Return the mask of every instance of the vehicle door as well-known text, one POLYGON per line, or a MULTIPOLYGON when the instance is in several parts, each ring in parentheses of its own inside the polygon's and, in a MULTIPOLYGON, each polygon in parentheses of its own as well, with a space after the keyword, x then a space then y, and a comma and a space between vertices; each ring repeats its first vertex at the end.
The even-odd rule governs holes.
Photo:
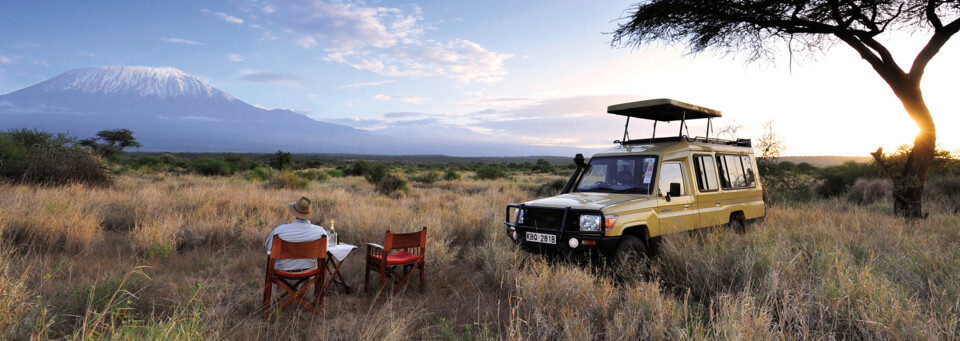
POLYGON ((699 226, 704 227, 715 226, 727 223, 728 214, 723 205, 723 199, 724 193, 720 191, 719 181, 714 154, 693 154, 694 172, 696 176, 697 188, 698 193, 696 203, 700 218, 699 226))
POLYGON ((658 182, 658 204, 657 211, 659 218, 660 233, 673 233, 693 229, 699 227, 699 218, 692 191, 687 180, 689 173, 687 163, 682 161, 666 161, 661 164, 658 182))

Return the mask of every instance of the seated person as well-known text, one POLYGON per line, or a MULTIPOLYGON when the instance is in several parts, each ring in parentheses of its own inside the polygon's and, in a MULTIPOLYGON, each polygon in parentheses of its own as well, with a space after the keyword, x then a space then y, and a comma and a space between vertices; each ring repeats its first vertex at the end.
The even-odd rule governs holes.
MULTIPOLYGON (((282 240, 290 242, 304 242, 318 240, 327 234, 323 227, 311 223, 310 220, 312 212, 311 201, 305 197, 301 197, 298 201, 288 204, 288 209, 292 215, 296 218, 292 223, 281 225, 274 229, 266 240, 267 255, 271 252, 273 235, 278 235, 282 240)), ((316 259, 276 259, 276 268, 283 271, 296 272, 310 269, 316 266, 316 259)))
POLYGON ((627 185, 632 186, 633 184, 633 175, 631 171, 627 170, 620 170, 617 176, 617 180, 618 184, 623 185, 627 185))

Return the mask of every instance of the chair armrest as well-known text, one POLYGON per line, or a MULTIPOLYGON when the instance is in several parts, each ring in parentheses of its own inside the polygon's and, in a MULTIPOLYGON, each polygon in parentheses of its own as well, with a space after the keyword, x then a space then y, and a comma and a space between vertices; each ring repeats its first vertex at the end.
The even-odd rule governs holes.
POLYGON ((366 243, 366 244, 369 250, 369 248, 383 249, 383 246, 379 245, 380 244, 370 243, 366 243))

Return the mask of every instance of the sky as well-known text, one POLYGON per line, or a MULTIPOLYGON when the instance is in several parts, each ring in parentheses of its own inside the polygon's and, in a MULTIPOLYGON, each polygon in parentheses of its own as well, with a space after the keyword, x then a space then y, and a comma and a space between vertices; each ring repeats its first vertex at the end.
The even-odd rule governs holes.
MULTIPOLYGON (((784 53, 771 62, 749 63, 740 55, 686 54, 684 47, 655 44, 638 48, 612 47, 610 35, 633 2, 629 1, 353 1, 319 0, 271 1, 249 0, 195 1, 9 1, 0 2, 0 94, 16 91, 74 68, 113 65, 134 65, 177 68, 254 106, 292 110, 317 120, 352 126, 379 134, 409 137, 450 137, 474 141, 608 149, 623 133, 623 118, 605 113, 608 105, 654 98, 670 98, 723 111, 723 116, 712 123, 718 128, 737 127, 737 137, 759 138, 767 121, 786 146, 785 155, 835 155, 866 156, 881 146, 888 151, 911 141, 918 130, 890 89, 851 48, 838 44, 820 56, 792 60, 784 53)), ((937 126, 940 148, 952 151, 959 150, 960 98, 951 81, 960 76, 960 38, 953 38, 930 63, 921 86, 937 126)), ((901 65, 908 65, 930 34, 922 32, 883 35, 901 65)), ((649 137, 651 125, 633 121, 630 137, 649 137)), ((660 124, 656 136, 671 134, 680 127, 660 124)), ((689 135, 704 136, 703 124, 692 123, 689 135)))

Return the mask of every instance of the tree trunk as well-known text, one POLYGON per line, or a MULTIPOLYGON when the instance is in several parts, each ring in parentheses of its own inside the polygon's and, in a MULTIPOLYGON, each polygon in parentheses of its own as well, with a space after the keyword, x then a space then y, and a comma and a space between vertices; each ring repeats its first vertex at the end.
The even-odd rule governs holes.
POLYGON ((895 214, 908 219, 918 219, 926 216, 922 211, 922 198, 927 171, 931 164, 935 153, 936 139, 936 131, 934 123, 920 91, 918 83, 914 85, 904 86, 899 91, 895 91, 908 113, 918 126, 920 131, 916 137, 906 163, 900 174, 894 176, 894 186, 893 193, 895 214))

